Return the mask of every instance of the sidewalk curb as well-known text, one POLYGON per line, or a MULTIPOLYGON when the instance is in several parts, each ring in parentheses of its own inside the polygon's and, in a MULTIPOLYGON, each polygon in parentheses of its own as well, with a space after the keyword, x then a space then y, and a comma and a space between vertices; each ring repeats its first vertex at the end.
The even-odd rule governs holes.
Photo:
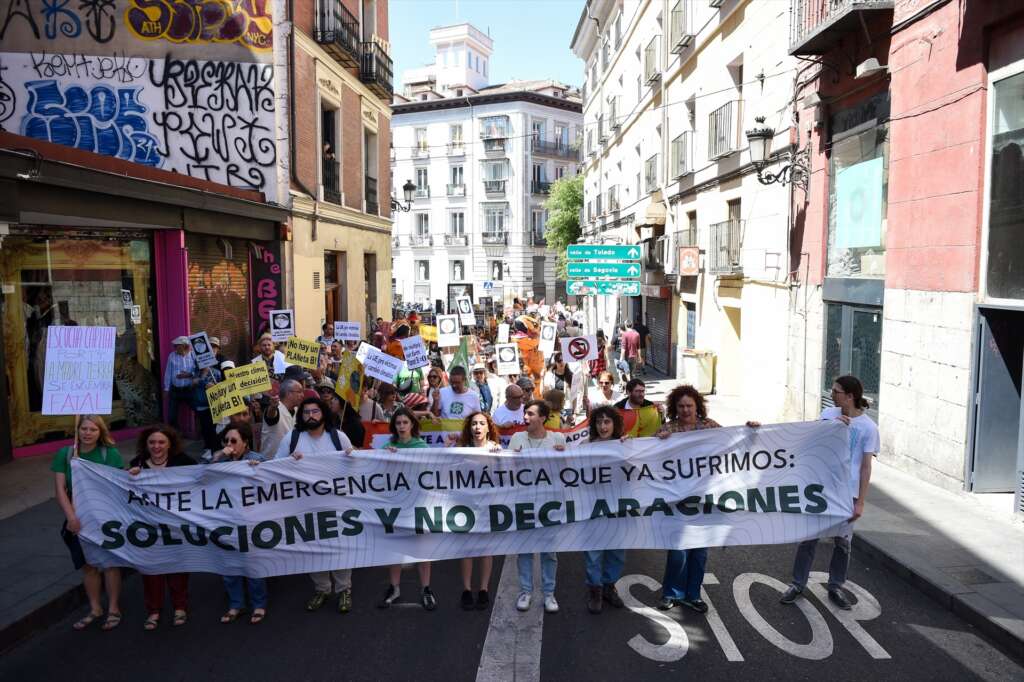
POLYGON ((84 586, 80 584, 67 589, 18 619, 0 628, 0 653, 8 651, 37 633, 46 629, 64 618, 87 602, 84 586))
POLYGON ((974 590, 942 572, 914 566, 911 562, 905 561, 861 533, 854 533, 852 546, 872 557, 948 610, 977 628, 1015 658, 1024 661, 1024 623, 1015 632, 984 612, 977 603, 979 597, 986 602, 990 601, 974 590))

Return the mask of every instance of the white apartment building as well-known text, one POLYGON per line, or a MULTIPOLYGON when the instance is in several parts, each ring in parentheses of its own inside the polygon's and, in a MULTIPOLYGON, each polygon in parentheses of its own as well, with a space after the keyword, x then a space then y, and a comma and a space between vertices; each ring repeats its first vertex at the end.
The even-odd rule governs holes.
POLYGON ((488 75, 493 44, 490 38, 469 24, 432 29, 429 38, 436 51, 436 63, 403 73, 404 95, 396 95, 392 110, 392 178, 399 188, 410 180, 416 187, 409 211, 394 214, 393 259, 395 302, 452 308, 455 295, 470 295, 475 303, 502 305, 517 297, 564 298, 564 283, 555 282, 555 256, 546 247, 544 236, 546 213, 543 204, 555 179, 578 172, 577 139, 582 120, 580 99, 574 88, 552 81, 518 81, 490 86, 488 75))
POLYGON ((748 417, 767 421, 780 418, 784 408, 790 270, 788 229, 791 186, 763 185, 750 161, 744 130, 754 127, 754 116, 763 116, 775 132, 774 149, 788 149, 795 60, 788 55, 789 3, 742 0, 592 0, 582 13, 570 47, 585 62, 583 166, 585 177, 583 242, 644 245, 641 297, 589 296, 586 303, 592 321, 609 332, 615 323, 643 316, 651 332, 650 363, 682 380, 697 383, 690 348, 714 352, 716 393, 745 396, 748 417), (699 257, 688 270, 679 255, 693 255, 692 246, 699 247, 699 257))

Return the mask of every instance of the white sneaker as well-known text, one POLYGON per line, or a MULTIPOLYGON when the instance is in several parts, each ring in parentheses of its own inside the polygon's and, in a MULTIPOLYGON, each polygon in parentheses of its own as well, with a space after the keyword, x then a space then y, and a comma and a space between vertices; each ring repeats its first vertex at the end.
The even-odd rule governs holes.
POLYGON ((558 603, 553 594, 551 595, 546 595, 544 598, 544 609, 546 613, 557 613, 559 609, 558 603))
POLYGON ((519 596, 516 603, 516 608, 520 611, 526 611, 530 608, 532 599, 532 595, 526 592, 522 592, 519 596))

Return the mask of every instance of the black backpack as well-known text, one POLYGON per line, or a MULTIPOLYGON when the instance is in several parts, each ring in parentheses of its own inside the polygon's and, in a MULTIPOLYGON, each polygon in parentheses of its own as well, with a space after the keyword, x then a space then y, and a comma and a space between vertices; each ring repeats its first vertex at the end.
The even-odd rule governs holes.
MULTIPOLYGON (((326 430, 336 450, 343 451, 344 449, 341 444, 341 442, 336 429, 331 428, 326 430)), ((294 453, 298 443, 299 438, 302 432, 294 428, 291 433, 289 450, 289 454, 294 453)))

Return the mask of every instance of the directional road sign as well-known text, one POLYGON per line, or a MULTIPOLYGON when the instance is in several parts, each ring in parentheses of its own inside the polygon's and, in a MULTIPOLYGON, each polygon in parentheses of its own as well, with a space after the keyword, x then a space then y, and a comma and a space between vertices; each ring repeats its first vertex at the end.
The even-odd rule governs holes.
POLYGON ((605 295, 640 296, 640 281, 594 281, 572 280, 567 283, 567 293, 571 295, 605 295))
POLYGON ((589 261, 574 262, 567 263, 567 274, 569 279, 599 279, 603 278, 626 279, 639 279, 641 272, 641 266, 636 263, 601 262, 589 261))
POLYGON ((639 261, 642 254, 641 246, 633 245, 568 245, 567 250, 567 260, 596 260, 639 261))

